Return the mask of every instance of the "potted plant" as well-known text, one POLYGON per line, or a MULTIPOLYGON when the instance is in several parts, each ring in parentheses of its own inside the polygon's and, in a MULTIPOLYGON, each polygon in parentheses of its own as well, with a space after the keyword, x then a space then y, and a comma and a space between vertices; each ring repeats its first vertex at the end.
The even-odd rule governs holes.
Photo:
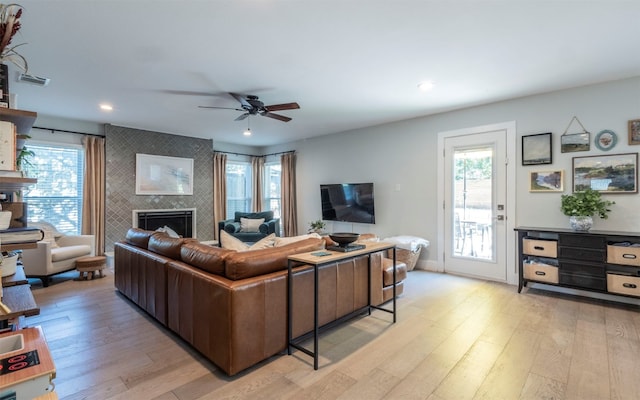
POLYGON ((310 222, 310 226, 309 233, 314 232, 319 234, 323 233, 325 226, 326 228, 326 223, 321 220, 317 220, 315 221, 310 222))
POLYGON ((564 214, 570 217, 570 225, 574 230, 581 231, 587 231, 591 228, 593 221, 592 217, 595 215, 604 219, 608 219, 608 213, 611 211, 609 207, 616 203, 612 201, 602 199, 599 191, 589 188, 581 192, 577 192, 571 195, 561 195, 561 209, 564 214))
POLYGON ((26 168, 34 166, 31 162, 31 158, 35 156, 35 154, 32 150, 26 149, 28 147, 24 146, 19 149, 16 159, 16 169, 22 173, 23 177, 26 176, 26 168))

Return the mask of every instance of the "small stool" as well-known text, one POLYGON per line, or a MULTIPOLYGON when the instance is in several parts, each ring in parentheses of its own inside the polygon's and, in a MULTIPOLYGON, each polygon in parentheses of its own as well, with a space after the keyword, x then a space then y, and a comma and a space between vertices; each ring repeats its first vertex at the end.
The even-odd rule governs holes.
POLYGON ((83 257, 76 260, 76 269, 78 270, 79 274, 78 280, 88 280, 94 278, 96 274, 100 278, 104 276, 102 272, 106 265, 106 256, 86 256, 88 257, 83 257))

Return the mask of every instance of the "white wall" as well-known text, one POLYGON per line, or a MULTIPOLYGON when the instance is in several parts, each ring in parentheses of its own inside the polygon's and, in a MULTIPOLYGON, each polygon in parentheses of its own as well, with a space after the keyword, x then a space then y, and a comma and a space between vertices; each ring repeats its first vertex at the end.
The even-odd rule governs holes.
MULTIPOLYGON (((420 236, 430 240, 432 246, 420 259, 434 264, 437 259, 437 236, 443 231, 436 223, 437 132, 445 131, 516 120, 518 153, 510 155, 510 162, 517 163, 516 226, 568 227, 567 217, 560 212, 560 193, 529 193, 528 188, 529 172, 533 170, 563 169, 565 173, 565 193, 572 192, 572 157, 622 153, 638 153, 640 146, 628 146, 627 120, 640 118, 640 77, 539 95, 347 132, 341 134, 324 136, 267 148, 265 152, 296 149, 297 153, 298 203, 299 231, 306 231, 309 222, 320 218, 319 185, 323 183, 358 182, 373 181, 375 185, 376 225, 338 223, 327 228, 333 231, 375 232, 382 237, 401 234, 420 236), (521 166, 521 135, 553 132, 553 164, 539 166, 521 166), (591 134, 591 148, 590 152, 560 153, 560 137, 575 114, 591 134), (599 150, 592 144, 596 134, 603 129, 612 129, 618 136, 618 145, 607 153, 599 150)), ((639 231, 640 217, 638 194, 620 194, 605 196, 616 202, 608 220, 594 219, 594 229, 601 230, 639 231)), ((574 123, 568 133, 580 133, 580 126, 574 123)))
MULTIPOLYGON (((571 177, 572 157, 581 156, 638 152, 640 147, 627 145, 627 120, 640 118, 640 77, 630 79, 571 89, 372 127, 259 149, 254 153, 251 148, 215 142, 213 147, 218 150, 251 154, 262 154, 293 150, 297 151, 299 231, 306 232, 309 222, 321 218, 319 185, 323 183, 358 182, 375 182, 376 225, 336 223, 328 228, 333 231, 373 232, 382 237, 401 234, 420 236, 430 240, 432 246, 421 257, 422 262, 436 263, 437 258, 437 238, 442 229, 436 225, 437 132, 445 131, 516 120, 518 152, 510 156, 512 162, 517 163, 517 226, 568 227, 567 218, 559 211, 560 193, 528 193, 529 172, 533 170, 563 169, 565 173, 565 193, 571 193, 571 177), (599 150, 592 144, 590 152, 560 153, 560 137, 575 114, 592 134, 591 141, 601 129, 611 129, 618 134, 618 145, 607 153, 599 150), (553 165, 521 167, 521 135, 553 132, 553 165)), ((608 220, 594 219, 594 229, 638 232, 640 225, 637 194, 606 195, 616 203, 608 220)), ((102 133, 102 125, 78 121, 69 121, 46 116, 38 116, 37 126, 91 133, 102 133)), ((574 123, 568 133, 579 133, 579 126, 574 123)))

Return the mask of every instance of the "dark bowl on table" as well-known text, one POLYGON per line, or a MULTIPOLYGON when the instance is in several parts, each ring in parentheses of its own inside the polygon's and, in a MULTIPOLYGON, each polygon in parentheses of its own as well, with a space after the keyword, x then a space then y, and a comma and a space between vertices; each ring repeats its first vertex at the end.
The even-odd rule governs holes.
POLYGON ((345 247, 351 243, 357 241, 360 235, 357 233, 334 233, 329 235, 329 237, 341 247, 345 247))

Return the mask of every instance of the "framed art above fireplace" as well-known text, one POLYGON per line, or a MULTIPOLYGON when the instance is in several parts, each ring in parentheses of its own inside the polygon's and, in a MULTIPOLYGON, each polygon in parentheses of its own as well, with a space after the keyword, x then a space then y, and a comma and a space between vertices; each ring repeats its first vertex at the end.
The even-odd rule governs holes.
POLYGON ((136 195, 193 195, 193 170, 194 160, 189 158, 183 158, 166 156, 152 155, 137 153, 136 158, 136 195))

